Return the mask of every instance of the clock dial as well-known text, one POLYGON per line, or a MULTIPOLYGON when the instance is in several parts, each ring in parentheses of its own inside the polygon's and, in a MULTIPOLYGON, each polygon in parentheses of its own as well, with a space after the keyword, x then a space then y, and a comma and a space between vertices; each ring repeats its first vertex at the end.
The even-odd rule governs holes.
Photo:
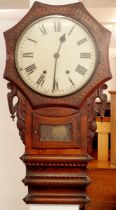
POLYGON ((97 48, 96 43, 93 37, 85 27, 79 22, 67 17, 63 16, 47 16, 43 18, 37 20, 27 27, 20 37, 17 43, 15 54, 16 67, 23 81, 32 89, 37 92, 45 95, 57 97, 67 95, 79 90, 89 81, 94 73, 96 67, 97 61, 97 48))

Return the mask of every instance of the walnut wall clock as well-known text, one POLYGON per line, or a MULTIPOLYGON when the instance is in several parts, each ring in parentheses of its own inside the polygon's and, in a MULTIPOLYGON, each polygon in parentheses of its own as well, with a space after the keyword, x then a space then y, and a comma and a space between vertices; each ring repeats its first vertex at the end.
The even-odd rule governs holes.
POLYGON ((21 157, 26 166, 26 176, 23 181, 28 187, 28 194, 24 199, 26 203, 46 203, 69 204, 80 204, 80 208, 84 209, 89 200, 86 194, 86 189, 89 183, 91 182, 86 173, 86 166, 91 159, 90 154, 93 136, 96 129, 95 118, 96 107, 95 100, 98 96, 101 100, 102 105, 99 111, 103 115, 104 99, 103 90, 106 88, 104 82, 111 78, 108 54, 109 43, 111 34, 89 14, 82 3, 78 3, 60 6, 53 6, 35 2, 31 9, 21 21, 12 28, 4 33, 7 51, 7 58, 4 78, 9 81, 8 86, 10 90, 8 94, 9 107, 12 119, 17 115, 17 126, 22 140, 25 146, 25 154, 21 157), (19 101, 14 105, 13 100, 16 95, 19 101))

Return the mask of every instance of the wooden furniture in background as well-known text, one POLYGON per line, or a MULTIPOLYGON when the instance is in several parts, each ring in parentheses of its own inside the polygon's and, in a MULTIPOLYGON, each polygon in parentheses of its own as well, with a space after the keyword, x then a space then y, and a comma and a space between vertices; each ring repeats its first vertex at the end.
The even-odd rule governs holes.
POLYGON ((110 162, 101 161, 93 160, 88 166, 88 175, 92 180, 93 181, 89 187, 87 188, 87 192, 89 196, 91 199, 91 203, 88 204, 87 210, 115 210, 116 208, 116 169, 112 167, 111 168, 110 162))
POLYGON ((104 117, 101 122, 101 118, 99 117, 98 116, 96 120, 97 122, 97 131, 96 131, 98 134, 98 161, 108 161, 109 151, 109 141, 110 125, 110 117, 104 117))
POLYGON ((116 166, 116 91, 110 91, 111 97, 111 164, 115 166, 116 166))
POLYGON ((98 149, 95 153, 94 157, 95 159, 90 162, 88 166, 88 176, 93 180, 92 184, 88 187, 87 192, 91 199, 91 203, 88 204, 87 210, 115 210, 116 208, 116 168, 114 164, 111 162, 115 163, 116 157, 115 147, 116 143, 115 139, 116 135, 116 106, 116 92, 114 91, 112 92, 111 93, 111 104, 108 103, 107 107, 108 113, 108 114, 111 112, 111 116, 104 117, 101 122, 100 116, 99 118, 98 116, 96 120, 97 124, 97 130, 98 136, 97 140, 98 146, 97 150, 98 149), (108 147, 109 141, 108 137, 110 132, 111 136, 110 141, 110 147, 108 147), (110 148, 111 146, 111 151, 109 150, 110 148), (97 156, 96 154, 97 151, 97 156), (111 111, 110 110, 111 107, 111 111))

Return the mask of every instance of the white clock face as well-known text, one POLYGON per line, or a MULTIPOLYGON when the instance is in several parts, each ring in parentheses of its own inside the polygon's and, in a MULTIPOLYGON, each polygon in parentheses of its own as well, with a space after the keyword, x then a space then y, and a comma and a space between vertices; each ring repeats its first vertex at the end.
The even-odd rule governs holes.
POLYGON ((95 41, 92 36, 84 26, 79 22, 71 19, 64 16, 55 16, 47 16, 43 18, 39 19, 31 24, 23 33, 20 37, 17 43, 15 54, 16 67, 23 81, 32 89, 37 92, 41 94, 55 97, 68 95, 75 92, 81 89, 91 78, 94 72, 96 66, 97 58, 97 51, 95 41))

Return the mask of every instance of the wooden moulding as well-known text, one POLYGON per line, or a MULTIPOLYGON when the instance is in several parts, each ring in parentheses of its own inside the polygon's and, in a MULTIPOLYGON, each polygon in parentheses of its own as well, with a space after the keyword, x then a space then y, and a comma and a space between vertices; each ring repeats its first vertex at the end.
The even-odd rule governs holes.
POLYGON ((93 159, 90 155, 86 154, 88 155, 67 156, 69 155, 65 156, 61 156, 63 155, 57 156, 53 155, 49 156, 45 155, 44 156, 34 155, 24 154, 21 158, 22 161, 27 165, 36 165, 45 166, 43 165, 48 166, 46 165, 51 166, 53 166, 51 167, 55 166, 59 167, 64 166, 72 167, 70 166, 75 167, 73 166, 77 167, 79 163, 80 166, 86 166, 86 164, 93 159))
POLYGON ((87 155, 83 156, 71 156, 73 157, 65 156, 61 156, 57 157, 53 156, 49 157, 45 156, 29 155, 26 154, 20 158, 25 162, 27 171, 26 177, 23 179, 23 183, 29 188, 28 195, 23 200, 27 203, 46 203, 51 204, 55 203, 60 204, 86 204, 90 201, 87 195, 86 194, 86 190, 87 186, 92 182, 86 174, 86 167, 87 163, 91 160, 91 157, 87 155))

